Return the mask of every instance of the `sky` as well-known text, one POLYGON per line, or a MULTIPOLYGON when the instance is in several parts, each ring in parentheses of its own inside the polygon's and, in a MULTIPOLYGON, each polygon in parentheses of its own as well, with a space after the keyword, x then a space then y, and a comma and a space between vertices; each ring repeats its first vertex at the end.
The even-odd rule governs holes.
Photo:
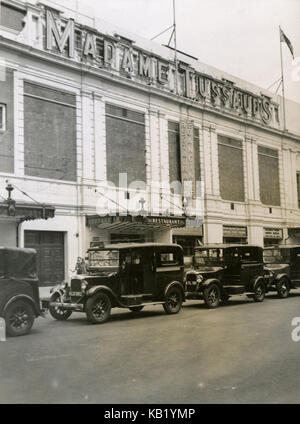
MULTIPOLYGON (((175 0, 177 35, 177 49, 196 57, 202 62, 246 80, 264 88, 268 88, 281 77, 279 30, 279 24, 293 45, 295 57, 294 61, 286 44, 282 43, 285 90, 286 97, 300 103, 300 0, 175 0)), ((69 7, 81 2, 87 14, 91 13, 104 20, 110 22, 139 35, 150 39, 172 25, 173 21, 173 0, 55 0, 69 7)), ((171 34, 171 30, 154 40, 161 44, 167 44, 171 34)), ((270 89, 275 93, 277 83, 270 89)))

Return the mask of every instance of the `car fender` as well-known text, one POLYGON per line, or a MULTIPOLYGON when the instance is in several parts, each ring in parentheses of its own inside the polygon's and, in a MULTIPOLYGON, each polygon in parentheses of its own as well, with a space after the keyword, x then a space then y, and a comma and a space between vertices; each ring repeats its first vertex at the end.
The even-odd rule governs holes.
POLYGON ((259 276, 252 280, 252 282, 250 288, 251 290, 249 291, 254 291, 258 283, 262 282, 266 291, 267 291, 267 288, 265 283, 264 278, 263 276, 259 276))
POLYGON ((18 294, 20 295, 16 295, 9 299, 7 303, 5 305, 3 309, 3 314, 4 316, 6 312, 8 307, 13 303, 18 300, 24 300, 31 304, 31 305, 33 308, 36 315, 37 316, 41 315, 40 314, 40 310, 37 307, 34 300, 29 296, 25 294, 18 294))
POLYGON ((65 289, 57 287, 54 287, 50 294, 50 298, 52 298, 53 295, 58 294, 59 296, 63 296, 65 293, 65 289))
POLYGON ((101 291, 104 292, 109 295, 110 299, 111 297, 115 299, 117 298, 116 295, 109 287, 101 285, 96 285, 98 286, 94 286, 86 291, 85 294, 88 297, 90 297, 101 291))
POLYGON ((277 275, 276 274, 275 281, 278 282, 282 279, 287 279, 290 283, 290 279, 289 277, 286 273, 282 273, 277 275))
POLYGON ((183 299, 183 301, 185 300, 185 296, 184 291, 183 284, 178 281, 173 281, 167 285, 164 290, 163 296, 165 297, 168 290, 173 287, 178 287, 181 291, 183 299))
POLYGON ((203 289, 214 283, 221 289, 222 289, 222 285, 220 281, 221 280, 219 280, 215 278, 211 278, 211 279, 204 280, 201 284, 201 285, 203 288, 203 289))

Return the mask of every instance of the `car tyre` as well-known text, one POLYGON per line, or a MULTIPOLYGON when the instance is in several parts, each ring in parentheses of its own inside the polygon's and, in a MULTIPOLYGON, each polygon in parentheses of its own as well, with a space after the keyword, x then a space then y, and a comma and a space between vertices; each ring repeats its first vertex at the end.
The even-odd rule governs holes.
POLYGON ((162 305, 164 309, 167 314, 175 314, 179 312, 182 306, 183 298, 181 290, 177 287, 171 287, 167 292, 165 298, 166 302, 162 305))
POLYGON ((290 286, 288 281, 286 278, 282 278, 278 283, 276 288, 277 290, 278 296, 281 298, 286 298, 289 296, 290 286))
POLYGON ((135 312, 139 312, 145 307, 143 306, 135 306, 137 307, 132 307, 128 308, 131 310, 129 311, 135 312))
POLYGON ((29 333, 33 325, 35 317, 35 313, 33 308, 31 304, 26 301, 22 300, 17 300, 10 304, 5 313, 6 331, 8 335, 13 337, 17 336, 21 336, 29 333))
MULTIPOLYGON (((49 306, 49 311, 52 317, 57 320, 62 321, 66 320, 71 316, 72 312, 71 310, 65 309, 59 306, 49 306)), ((60 295, 57 293, 51 297, 50 302, 55 302, 60 303, 60 295)))
POLYGON ((101 324, 107 321, 109 318, 111 310, 111 302, 109 297, 104 293, 98 293, 87 300, 85 309, 88 321, 94 324, 101 324))
POLYGON ((220 302, 220 289, 217 284, 213 283, 209 285, 209 286, 204 288, 203 292, 203 296, 206 306, 211 309, 218 307, 220 302))
POLYGON ((261 281, 257 283, 254 290, 254 294, 253 298, 255 302, 262 302, 264 300, 265 296, 265 287, 263 282, 261 281))

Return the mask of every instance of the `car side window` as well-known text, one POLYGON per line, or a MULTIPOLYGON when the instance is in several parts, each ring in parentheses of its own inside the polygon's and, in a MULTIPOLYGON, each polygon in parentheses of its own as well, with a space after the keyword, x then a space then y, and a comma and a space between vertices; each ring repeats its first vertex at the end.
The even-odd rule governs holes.
POLYGON ((179 263, 178 256, 177 252, 160 252, 158 255, 159 261, 159 265, 162 266, 166 266, 175 265, 179 263))

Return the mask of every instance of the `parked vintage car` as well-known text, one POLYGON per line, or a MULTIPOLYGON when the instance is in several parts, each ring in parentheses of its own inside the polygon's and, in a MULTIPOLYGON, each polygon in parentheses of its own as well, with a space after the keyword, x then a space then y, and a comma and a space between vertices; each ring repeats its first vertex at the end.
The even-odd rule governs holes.
POLYGON ((28 333, 31 329, 34 322, 35 318, 42 314, 40 303, 37 272, 36 253, 35 249, 28 249, 0 247, 0 316, 5 319, 7 334, 11 336, 20 336, 28 333))
POLYGON ((162 304, 167 314, 174 314, 180 311, 184 297, 183 272, 183 252, 181 246, 174 244, 140 243, 141 244, 122 243, 99 248, 89 248, 88 253, 86 274, 79 274, 71 279, 70 285, 64 284, 54 288, 48 304, 51 315, 56 319, 61 320, 67 319, 73 311, 85 312, 88 320, 92 323, 104 323, 109 318, 112 307, 118 307, 127 308, 134 312, 140 312, 145 305, 162 304))
POLYGON ((291 245, 289 246, 268 247, 264 249, 265 277, 268 281, 269 290, 277 291, 279 297, 284 298, 288 297, 290 290, 300 287, 300 245, 291 245))
POLYGON ((230 245, 208 245, 195 248, 193 263, 193 268, 186 273, 185 284, 185 294, 187 299, 203 299, 208 308, 215 308, 219 305, 220 300, 227 301, 231 295, 238 294, 246 294, 252 297, 255 301, 260 302, 264 300, 266 289, 264 278, 263 255, 263 249, 257 246, 241 245, 234 244, 230 245))

